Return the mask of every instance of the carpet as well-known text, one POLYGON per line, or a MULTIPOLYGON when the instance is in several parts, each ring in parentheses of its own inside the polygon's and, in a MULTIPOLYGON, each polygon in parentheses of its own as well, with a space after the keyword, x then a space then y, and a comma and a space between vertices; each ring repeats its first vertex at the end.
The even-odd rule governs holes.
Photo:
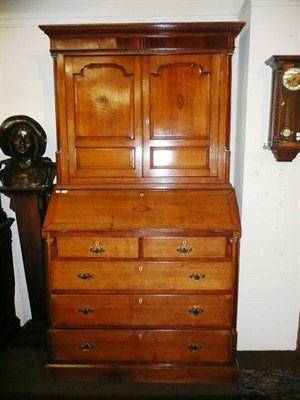
POLYGON ((265 396, 266 399, 273 400, 300 400, 300 370, 284 370, 280 369, 272 370, 242 369, 240 377, 240 393, 250 396, 265 396))

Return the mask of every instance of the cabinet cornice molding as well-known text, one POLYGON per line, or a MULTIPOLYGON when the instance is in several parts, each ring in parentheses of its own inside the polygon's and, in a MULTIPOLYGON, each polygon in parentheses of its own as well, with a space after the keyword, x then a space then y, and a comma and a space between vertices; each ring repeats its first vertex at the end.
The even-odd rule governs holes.
POLYGON ((160 35, 176 32, 177 33, 188 33, 192 32, 196 33, 217 32, 232 32, 236 37, 245 23, 235 21, 225 22, 219 21, 221 22, 177 22, 155 23, 126 23, 104 24, 72 24, 50 25, 40 25, 40 28, 48 35, 54 38, 59 35, 63 35, 72 36, 77 34, 84 35, 89 35, 93 36, 101 34, 105 34, 106 35, 110 33, 123 35, 129 33, 129 34, 136 33, 140 36, 144 34, 147 35, 156 33, 160 35))

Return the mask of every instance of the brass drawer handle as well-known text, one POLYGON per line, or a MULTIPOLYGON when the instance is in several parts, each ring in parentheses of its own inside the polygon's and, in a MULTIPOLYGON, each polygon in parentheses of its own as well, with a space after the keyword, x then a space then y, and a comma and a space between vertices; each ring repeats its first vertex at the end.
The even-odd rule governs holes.
POLYGON ((188 276, 193 280, 198 281, 205 278, 205 275, 201 273, 199 274, 198 274, 193 273, 188 276))
POLYGON ((87 281, 93 277, 93 275, 89 273, 79 273, 78 272, 77 277, 80 279, 84 281, 87 281))
POLYGON ((96 255, 100 255, 105 252, 105 248, 101 247, 99 241, 95 241, 95 245, 94 246, 90 248, 90 252, 96 255))
POLYGON ((204 309, 200 308, 202 307, 197 306, 193 306, 193 307, 189 309, 189 313, 194 314, 196 316, 201 314, 204 313, 204 309))
POLYGON ((88 314, 93 312, 95 310, 92 307, 88 306, 83 306, 79 308, 78 311, 83 314, 85 315, 89 315, 88 314))
POLYGON ((86 342, 83 343, 82 344, 81 342, 80 347, 82 351, 90 351, 96 346, 92 343, 86 342))
POLYGON ((197 343, 190 343, 188 346, 188 348, 191 352, 196 353, 194 352, 198 352, 204 347, 201 344, 197 343))
POLYGON ((182 255, 188 255, 192 250, 193 249, 188 246, 187 247, 187 242, 185 241, 183 241, 181 246, 178 248, 177 247, 177 252, 178 252, 182 255))

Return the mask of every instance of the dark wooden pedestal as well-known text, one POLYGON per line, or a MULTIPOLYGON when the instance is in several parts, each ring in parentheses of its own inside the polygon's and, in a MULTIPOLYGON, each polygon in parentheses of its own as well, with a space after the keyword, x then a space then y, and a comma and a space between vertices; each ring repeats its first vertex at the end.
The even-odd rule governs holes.
POLYGON ((47 319, 46 312, 46 294, 44 274, 44 256, 43 245, 41 235, 41 230, 46 210, 49 197, 52 187, 50 188, 43 188, 23 190, 14 190, 7 188, 1 188, 1 192, 5 193, 10 199, 10 208, 15 212, 16 217, 24 267, 30 305, 31 309, 32 319, 25 324, 19 336, 20 340, 32 343, 45 342, 46 340, 47 319))
POLYGON ((15 220, 7 217, 1 207, 1 201, 0 203, 0 271, 1 275, 0 284, 0 347, 2 347, 7 341, 13 332, 20 328, 20 320, 16 317, 14 300, 15 292, 15 284, 13 262, 11 244, 12 236, 10 227, 15 220))

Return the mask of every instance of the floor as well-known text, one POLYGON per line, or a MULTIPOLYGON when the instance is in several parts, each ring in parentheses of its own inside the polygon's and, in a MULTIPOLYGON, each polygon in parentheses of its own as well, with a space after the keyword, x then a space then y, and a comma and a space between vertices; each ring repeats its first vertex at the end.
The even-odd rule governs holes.
MULTIPOLYGON (((271 397, 255 397, 241 393, 240 382, 229 384, 214 385, 196 384, 153 384, 114 382, 73 382, 50 379, 45 376, 43 367, 47 360, 47 350, 44 341, 36 344, 27 343, 21 340, 14 340, 0 350, 0 400, 19 399, 25 400, 30 399, 49 400, 56 399, 73 400, 108 399, 129 400, 152 399, 210 399, 214 398, 223 399, 271 399, 271 397)), ((300 355, 293 351, 273 352, 238 352, 238 358, 241 370, 293 370, 300 374, 300 355)), ((300 393, 298 397, 292 397, 287 400, 300 398, 300 393)))

